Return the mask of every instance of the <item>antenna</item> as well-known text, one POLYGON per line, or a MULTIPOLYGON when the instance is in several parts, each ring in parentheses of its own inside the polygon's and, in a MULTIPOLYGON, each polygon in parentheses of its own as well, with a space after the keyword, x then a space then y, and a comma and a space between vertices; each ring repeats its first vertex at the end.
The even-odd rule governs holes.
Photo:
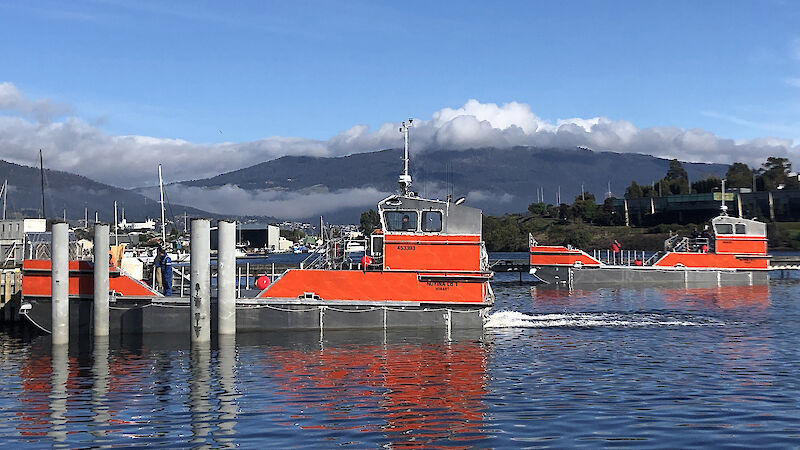
POLYGON ((721 207, 720 207, 722 216, 723 215, 727 215, 728 206, 725 203, 725 190, 726 192, 725 183, 726 179, 722 179, 721 182, 721 207))
POLYGON ((402 121, 399 131, 404 134, 404 168, 403 173, 399 176, 398 183, 399 183, 402 195, 409 195, 410 191, 409 188, 412 182, 412 178, 409 174, 409 129, 412 125, 413 119, 409 118, 407 123, 402 121))

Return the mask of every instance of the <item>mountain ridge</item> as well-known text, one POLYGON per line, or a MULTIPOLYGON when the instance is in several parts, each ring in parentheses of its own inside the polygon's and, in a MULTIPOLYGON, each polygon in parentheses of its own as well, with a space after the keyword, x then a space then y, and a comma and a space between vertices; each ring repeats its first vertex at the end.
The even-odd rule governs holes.
MULTIPOLYGON (((545 203, 555 203, 560 188, 561 203, 571 203, 581 192, 581 186, 600 201, 607 195, 609 183, 613 195, 620 197, 631 182, 650 184, 664 176, 669 168, 669 159, 634 153, 598 152, 584 148, 568 149, 547 149, 521 146, 505 149, 493 148, 429 151, 411 155, 411 173, 414 179, 413 188, 422 195, 443 198, 447 195, 449 184, 456 196, 466 195, 468 203, 481 207, 487 215, 524 211, 528 205, 539 198, 538 189, 543 189, 545 203)), ((268 190, 298 191, 322 187, 331 190, 374 188, 381 192, 390 193, 396 190, 397 177, 402 168, 402 149, 385 149, 339 157, 285 156, 207 178, 177 183, 185 186, 211 188, 234 185, 249 191, 268 190)), ((721 178, 727 170, 727 164, 681 162, 692 181, 714 175, 721 178)), ((357 213, 375 205, 364 205, 328 215, 344 221, 355 222, 358 218, 357 213)))

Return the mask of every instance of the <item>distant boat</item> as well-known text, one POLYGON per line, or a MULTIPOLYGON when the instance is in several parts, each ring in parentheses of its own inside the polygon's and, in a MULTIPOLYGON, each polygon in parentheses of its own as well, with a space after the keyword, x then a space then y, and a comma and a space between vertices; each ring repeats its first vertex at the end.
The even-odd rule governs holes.
POLYGON ((727 216, 723 196, 722 213, 711 220, 710 233, 691 237, 671 236, 664 242, 664 250, 647 256, 644 251, 621 250, 618 246, 615 250, 588 252, 569 246, 540 244, 530 236, 530 273, 540 281, 549 284, 573 287, 592 285, 623 285, 639 283, 648 285, 710 283, 716 285, 766 283, 769 277, 771 255, 767 254, 767 224, 754 220, 727 216))

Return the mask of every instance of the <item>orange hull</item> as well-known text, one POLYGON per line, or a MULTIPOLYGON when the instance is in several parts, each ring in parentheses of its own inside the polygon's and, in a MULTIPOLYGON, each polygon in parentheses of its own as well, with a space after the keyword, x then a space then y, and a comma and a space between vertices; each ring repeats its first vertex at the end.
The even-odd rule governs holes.
POLYGON ((446 278, 442 276, 423 274, 412 272, 370 272, 335 270, 305 270, 291 269, 259 294, 259 298, 299 298, 310 292, 324 300, 421 302, 450 303, 465 303, 480 304, 486 299, 488 282, 478 274, 473 275, 474 280, 467 280, 469 276, 446 278))
POLYGON ((671 267, 710 268, 730 269, 753 270, 764 270, 768 269, 769 260, 762 255, 742 255, 726 254, 704 253, 692 253, 672 252, 667 254, 653 265, 660 267, 671 267))
MULTIPOLYGON (((51 260, 24 260, 23 265, 23 272, 22 293, 23 297, 51 297, 51 260)), ((86 261, 69 261, 69 268, 70 272, 69 279, 69 295, 75 297, 93 297, 94 288, 93 264, 86 261)), ((158 296, 155 292, 139 282, 124 275, 116 267, 109 267, 109 289, 122 295, 129 296, 158 296)))
POLYGON ((577 263, 589 266, 598 266, 602 263, 580 250, 576 249, 569 249, 563 246, 536 246, 530 248, 530 266, 549 265, 560 265, 571 266, 577 263))

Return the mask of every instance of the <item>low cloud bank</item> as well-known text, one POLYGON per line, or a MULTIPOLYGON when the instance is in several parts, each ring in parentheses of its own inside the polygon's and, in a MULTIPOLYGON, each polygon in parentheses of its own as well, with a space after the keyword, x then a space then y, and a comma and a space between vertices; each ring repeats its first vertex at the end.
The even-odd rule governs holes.
MULTIPOLYGON (((243 189, 233 185, 226 185, 212 188, 171 185, 166 188, 171 203, 190 205, 197 208, 223 215, 257 215, 291 219, 306 218, 336 212, 344 208, 357 207, 365 209, 374 208, 377 202, 391 194, 372 188, 358 188, 329 191, 325 189, 318 189, 298 191, 260 190, 256 191, 243 189)), ((158 199, 159 193, 157 189, 149 189, 141 191, 154 200, 158 199)))
MULTIPOLYGON (((399 123, 386 123, 373 130, 364 125, 356 125, 325 141, 294 137, 272 137, 245 143, 197 144, 182 140, 140 136, 113 136, 79 118, 70 115, 71 107, 46 100, 29 100, 11 83, 0 83, 0 147, 3 159, 26 165, 38 165, 38 149, 45 149, 47 167, 76 173, 123 188, 153 184, 156 179, 156 164, 163 164, 167 180, 175 181, 208 177, 286 155, 336 156, 402 146, 402 137, 398 131, 399 123)), ((442 108, 426 120, 415 119, 411 151, 452 150, 487 147, 536 146, 546 148, 571 148, 583 146, 599 151, 633 152, 688 161, 730 163, 739 160, 758 167, 768 156, 782 156, 798 162, 800 146, 791 140, 769 137, 737 141, 718 137, 702 129, 686 130, 674 127, 656 127, 639 129, 630 122, 602 117, 563 119, 551 123, 538 117, 527 104, 515 102, 496 104, 469 100, 461 108, 442 108)))

